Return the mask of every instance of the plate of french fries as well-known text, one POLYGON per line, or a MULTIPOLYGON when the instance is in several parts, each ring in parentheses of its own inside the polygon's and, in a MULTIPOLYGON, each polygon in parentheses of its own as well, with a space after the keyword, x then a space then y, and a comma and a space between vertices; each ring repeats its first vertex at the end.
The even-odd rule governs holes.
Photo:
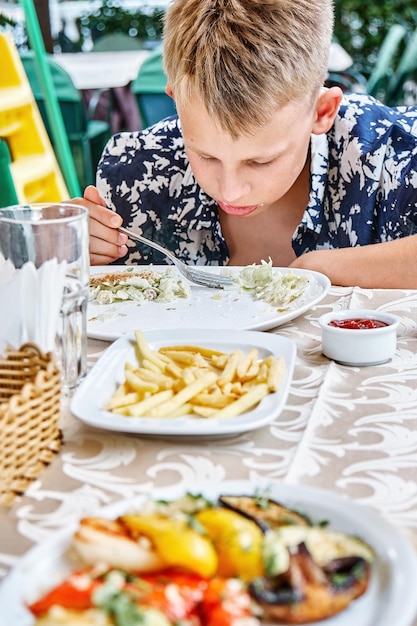
MULTIPOLYGON (((87 314, 87 333, 89 337, 112 342, 122 336, 129 336, 138 328, 144 331, 168 328, 175 329, 206 329, 267 330, 275 328, 305 313, 322 300, 330 290, 330 281, 326 276, 318 272, 299 269, 272 267, 273 276, 281 276, 284 282, 292 275, 291 288, 285 290, 286 297, 273 303, 267 302, 261 297, 255 297, 253 290, 244 288, 236 282, 231 288, 223 289, 204 288, 190 283, 188 296, 165 298, 156 293, 154 299, 140 301, 129 299, 113 301, 104 305, 90 299, 87 314)), ((96 266, 91 268, 91 278, 92 282, 110 274, 115 285, 119 276, 121 285, 136 272, 158 272, 162 274, 168 271, 178 271, 169 266, 96 266)), ((203 271, 224 273, 236 279, 245 268, 236 266, 224 268, 205 266, 203 271)))
POLYGON ((261 427, 278 417, 286 402, 295 364, 296 348, 292 341, 276 334, 253 331, 175 329, 171 330, 140 332, 116 340, 103 354, 73 396, 70 409, 76 417, 91 426, 109 430, 155 436, 171 436, 190 437, 209 436, 216 437, 237 434, 261 427))

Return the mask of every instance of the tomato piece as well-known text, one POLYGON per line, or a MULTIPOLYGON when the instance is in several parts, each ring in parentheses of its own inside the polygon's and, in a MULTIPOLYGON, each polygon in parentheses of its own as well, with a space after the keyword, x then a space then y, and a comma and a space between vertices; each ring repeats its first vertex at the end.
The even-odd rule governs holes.
MULTIPOLYGON (((251 604, 250 596, 243 584, 239 579, 229 579, 215 578, 208 581, 201 608, 204 626, 233 626, 239 618, 247 618, 252 617, 251 604)), ((253 617, 251 624, 255 625, 259 623, 257 619, 253 617)))
POLYGON ((143 607, 150 607, 158 609, 172 621, 184 619, 195 615, 196 608, 202 600, 204 591, 207 583, 203 578, 178 572, 174 570, 167 570, 158 574, 141 575, 137 580, 127 586, 138 594, 138 604, 143 607))
POLYGON ((39 616, 48 612, 52 606, 57 605, 61 606, 67 609, 79 610, 81 611, 93 608, 92 597, 95 590, 103 584, 103 580, 91 577, 91 568, 80 570, 71 574, 68 578, 47 593, 37 601, 29 605, 29 609, 34 615, 39 616))

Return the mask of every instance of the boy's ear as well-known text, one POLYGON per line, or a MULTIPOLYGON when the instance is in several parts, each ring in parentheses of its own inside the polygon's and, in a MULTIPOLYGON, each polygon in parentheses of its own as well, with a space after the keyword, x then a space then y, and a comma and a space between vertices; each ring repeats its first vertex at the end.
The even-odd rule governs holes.
POLYGON ((174 99, 174 96, 173 91, 170 85, 168 84, 167 83, 165 90, 166 94, 172 98, 174 99))
POLYGON ((343 97, 343 91, 338 87, 332 87, 322 91, 318 98, 316 106, 316 118, 312 129, 312 133, 317 135, 325 133, 330 129, 333 124, 336 115, 341 101, 343 97))

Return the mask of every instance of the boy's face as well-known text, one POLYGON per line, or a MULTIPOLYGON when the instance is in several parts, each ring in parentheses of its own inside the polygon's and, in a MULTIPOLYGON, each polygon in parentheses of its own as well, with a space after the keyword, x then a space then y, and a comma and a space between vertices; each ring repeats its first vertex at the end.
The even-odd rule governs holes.
POLYGON ((201 187, 207 194, 215 199, 222 210, 232 215, 243 217, 256 214, 277 204, 293 186, 302 171, 307 159, 311 133, 313 132, 317 118, 317 111, 305 103, 297 102, 279 109, 269 124, 250 136, 244 136, 234 139, 211 119, 201 101, 195 97, 183 105, 176 105, 181 122, 186 151, 195 177, 201 187))

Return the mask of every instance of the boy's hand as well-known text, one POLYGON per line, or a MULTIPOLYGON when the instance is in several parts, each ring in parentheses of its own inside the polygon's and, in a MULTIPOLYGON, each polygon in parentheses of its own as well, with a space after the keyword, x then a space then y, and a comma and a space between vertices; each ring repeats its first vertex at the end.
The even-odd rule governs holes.
POLYGON ((100 195, 96 187, 92 186, 88 186, 85 190, 83 199, 78 199, 72 200, 74 203, 83 205, 89 210, 90 218, 89 229, 90 227, 90 261, 91 265, 106 265, 126 255, 127 253, 127 236, 117 231, 117 228, 122 225, 122 217, 113 211, 106 208, 104 200, 100 195))

